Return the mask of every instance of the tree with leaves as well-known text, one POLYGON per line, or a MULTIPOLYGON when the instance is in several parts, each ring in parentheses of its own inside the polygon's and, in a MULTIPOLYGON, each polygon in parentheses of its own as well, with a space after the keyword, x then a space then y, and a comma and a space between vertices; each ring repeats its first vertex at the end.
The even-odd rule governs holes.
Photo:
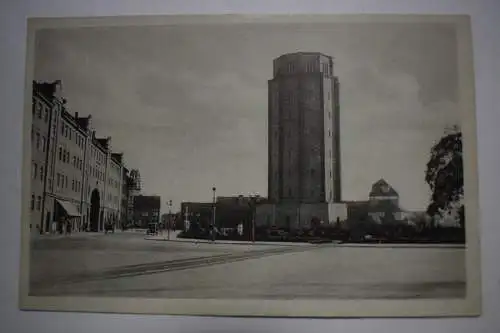
POLYGON ((425 175, 425 180, 429 185, 432 191, 431 200, 426 212, 431 216, 442 215, 458 208, 458 212, 460 226, 464 228, 464 208, 461 199, 463 195, 463 184, 464 186, 463 173, 462 140, 462 134, 458 127, 454 127, 451 131, 449 131, 432 147, 430 156, 425 175))

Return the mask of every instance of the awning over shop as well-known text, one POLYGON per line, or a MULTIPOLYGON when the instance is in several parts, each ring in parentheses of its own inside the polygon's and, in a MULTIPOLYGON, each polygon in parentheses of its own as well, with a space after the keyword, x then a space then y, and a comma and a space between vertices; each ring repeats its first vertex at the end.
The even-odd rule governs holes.
POLYGON ((81 214, 79 213, 77 208, 76 205, 70 202, 58 199, 55 199, 66 212, 68 216, 73 217, 81 216, 81 214))

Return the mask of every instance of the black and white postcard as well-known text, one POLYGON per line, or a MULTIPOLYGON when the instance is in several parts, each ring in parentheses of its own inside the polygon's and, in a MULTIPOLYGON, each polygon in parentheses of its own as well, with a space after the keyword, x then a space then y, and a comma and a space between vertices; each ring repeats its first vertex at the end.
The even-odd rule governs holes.
POLYGON ((403 317, 480 315, 481 306, 474 72, 470 20, 467 16, 375 15, 217 15, 209 16, 157 16, 89 18, 28 18, 24 140, 22 238, 20 305, 21 309, 152 314, 293 317, 403 317))

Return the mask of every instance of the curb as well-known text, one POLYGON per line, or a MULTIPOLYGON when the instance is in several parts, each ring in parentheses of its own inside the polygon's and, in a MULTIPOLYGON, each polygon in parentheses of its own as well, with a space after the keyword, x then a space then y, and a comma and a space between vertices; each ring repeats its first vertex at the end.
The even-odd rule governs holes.
MULTIPOLYGON (((466 249, 467 245, 455 244, 413 244, 409 243, 405 244, 404 243, 394 244, 378 244, 346 243, 333 242, 321 244, 322 245, 332 245, 339 248, 409 248, 422 249, 431 248, 454 249, 466 249)), ((320 244, 309 243, 289 242, 291 243, 268 242, 237 242, 217 241, 213 242, 205 240, 181 240, 175 239, 169 240, 165 238, 147 238, 146 236, 145 240, 152 241, 161 241, 168 242, 189 243, 223 244, 234 245, 259 245, 290 246, 312 246, 320 244)))
POLYGON ((237 242, 217 241, 211 242, 213 241, 201 240, 180 240, 176 239, 172 240, 157 238, 147 238, 146 236, 145 240, 152 241, 176 242, 179 243, 193 243, 214 244, 237 245, 260 245, 265 246, 263 245, 286 246, 290 247, 307 246, 313 246, 317 244, 303 243, 298 243, 294 242, 286 243, 264 242, 237 242))

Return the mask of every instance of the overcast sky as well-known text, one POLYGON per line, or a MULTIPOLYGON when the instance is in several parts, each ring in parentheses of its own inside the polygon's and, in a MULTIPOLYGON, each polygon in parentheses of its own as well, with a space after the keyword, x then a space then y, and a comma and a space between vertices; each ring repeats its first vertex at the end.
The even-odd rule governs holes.
POLYGON ((124 154, 127 167, 140 169, 145 193, 162 195, 163 206, 171 198, 177 207, 180 201, 211 201, 211 186, 217 186, 217 195, 258 194, 267 196, 267 80, 272 77, 272 60, 282 54, 297 51, 323 52, 336 58, 334 70, 340 81, 342 173, 343 200, 366 200, 372 184, 383 177, 399 192, 402 207, 408 209, 425 209, 429 199, 429 189, 423 178, 432 143, 441 137, 446 127, 460 123, 457 108, 457 70, 456 37, 453 27, 443 24, 381 24, 343 23, 315 25, 259 25, 86 28, 49 30, 39 31, 36 40, 35 79, 45 81, 61 79, 70 111, 84 115, 91 114, 98 136, 111 136, 113 149, 124 154))

